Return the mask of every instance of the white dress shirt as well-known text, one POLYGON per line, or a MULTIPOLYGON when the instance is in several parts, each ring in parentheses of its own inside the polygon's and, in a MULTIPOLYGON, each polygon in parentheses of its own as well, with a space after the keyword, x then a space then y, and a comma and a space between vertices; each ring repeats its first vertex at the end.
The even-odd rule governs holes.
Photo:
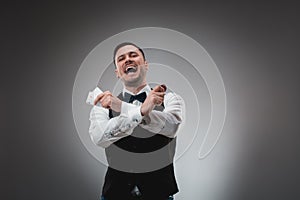
MULTIPOLYGON (((97 145, 105 148, 122 138, 130 135, 133 131, 136 126, 140 126, 145 129, 151 132, 164 135, 171 138, 175 138, 178 125, 182 122, 183 116, 184 102, 182 98, 178 95, 172 92, 167 92, 164 97, 164 110, 162 111, 153 110, 146 116, 142 116, 140 110, 142 103, 136 100, 132 104, 122 101, 121 110, 120 115, 116 117, 110 119, 109 114, 109 110, 105 108, 94 105, 90 113, 90 122, 89 133, 93 142, 97 145)), ((151 90, 150 86, 146 85, 138 94, 144 92, 148 95, 151 90)), ((123 96, 125 92, 126 92, 132 95, 132 93, 124 88, 123 91, 123 96)))

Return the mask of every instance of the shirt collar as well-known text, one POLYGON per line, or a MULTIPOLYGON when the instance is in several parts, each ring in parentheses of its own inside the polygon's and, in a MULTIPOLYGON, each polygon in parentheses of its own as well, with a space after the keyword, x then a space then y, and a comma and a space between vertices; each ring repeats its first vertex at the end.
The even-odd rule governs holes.
POLYGON ((137 95, 143 92, 146 92, 147 96, 151 90, 151 88, 148 84, 143 88, 136 94, 134 94, 128 90, 124 87, 123 90, 123 95, 124 97, 125 92, 131 95, 137 95))

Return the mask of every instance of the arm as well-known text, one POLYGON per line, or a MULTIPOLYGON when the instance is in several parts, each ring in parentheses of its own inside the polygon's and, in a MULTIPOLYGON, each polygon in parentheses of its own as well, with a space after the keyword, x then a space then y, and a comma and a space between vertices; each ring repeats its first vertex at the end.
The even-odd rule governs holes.
MULTIPOLYGON (((98 101, 100 101, 103 107, 94 106, 91 111, 90 116, 90 122, 89 133, 93 142, 97 145, 106 148, 111 144, 126 136, 130 135, 135 127, 141 122, 142 118, 140 111, 140 106, 132 105, 117 99, 111 95, 101 95, 98 101), (105 108, 116 109, 118 106, 120 109, 120 115, 116 117, 109 119, 109 110, 105 108)), ((97 98, 94 103, 97 104, 97 98)))
POLYGON ((140 126, 150 131, 151 132, 161 134, 171 138, 173 138, 176 136, 176 132, 180 123, 183 121, 184 114, 184 102, 182 98, 178 95, 174 93, 167 93, 164 97, 164 104, 165 108, 163 111, 159 111, 153 110, 143 117, 142 124, 141 122, 140 126))

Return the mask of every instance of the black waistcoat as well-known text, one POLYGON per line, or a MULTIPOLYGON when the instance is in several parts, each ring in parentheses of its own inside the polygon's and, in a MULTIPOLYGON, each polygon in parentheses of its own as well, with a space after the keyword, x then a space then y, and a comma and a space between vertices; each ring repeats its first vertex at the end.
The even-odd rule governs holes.
MULTIPOLYGON (((173 161, 176 147, 176 138, 172 139, 162 135, 152 133, 138 126, 134 129, 132 134, 117 141, 105 149, 106 156, 109 166, 105 178, 105 182, 103 188, 103 194, 108 200, 120 198, 121 199, 129 199, 134 186, 138 187, 143 196, 156 198, 161 197, 167 197, 178 192, 178 189, 174 173, 173 161)), ((109 112, 110 118, 118 116, 120 114, 110 110, 109 112)), ((165 108, 162 106, 158 106, 154 109, 161 111, 165 108)), ((123 96, 122 93, 117 97, 123 100, 123 96)))

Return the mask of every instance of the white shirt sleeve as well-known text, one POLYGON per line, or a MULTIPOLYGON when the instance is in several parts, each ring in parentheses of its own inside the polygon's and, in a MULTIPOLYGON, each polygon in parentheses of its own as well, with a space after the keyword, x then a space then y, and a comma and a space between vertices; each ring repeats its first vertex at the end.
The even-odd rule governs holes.
POLYGON ((183 99, 178 95, 174 93, 167 93, 164 98, 164 107, 165 107, 163 111, 159 111, 155 110, 151 111, 148 116, 144 116, 140 125, 142 128, 146 129, 151 132, 161 134, 171 138, 175 138, 177 130, 179 125, 182 121, 184 117, 184 111, 185 107, 183 99))
POLYGON ((124 102, 122 102, 121 111, 120 115, 116 117, 109 119, 109 110, 102 107, 97 106, 93 106, 93 107, 90 113, 90 122, 89 133, 92 140, 95 144, 105 148, 122 138, 127 136, 131 134, 136 126, 141 122, 142 118, 140 111, 140 106, 135 105, 124 102))

